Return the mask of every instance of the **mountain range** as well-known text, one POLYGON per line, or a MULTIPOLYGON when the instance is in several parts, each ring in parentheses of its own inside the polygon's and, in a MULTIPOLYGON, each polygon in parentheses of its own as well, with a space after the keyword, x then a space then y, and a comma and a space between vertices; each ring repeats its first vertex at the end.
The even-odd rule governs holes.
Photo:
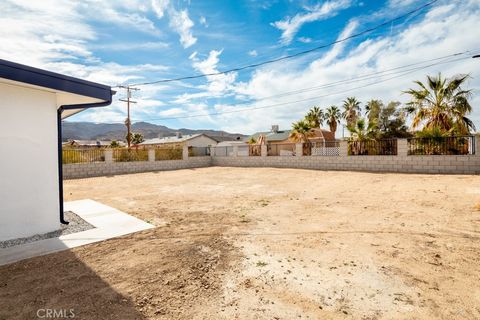
MULTIPOLYGON (((62 135, 64 141, 73 140, 111 140, 124 141, 126 134, 126 128, 124 124, 116 123, 103 123, 81 122, 72 122, 64 121, 62 125, 63 128, 62 135)), ((180 129, 173 129, 165 126, 153 124, 145 122, 132 123, 132 133, 140 133, 147 139, 162 137, 173 136, 178 132, 184 135, 196 134, 201 133, 205 134, 220 141, 231 140, 243 139, 247 135, 216 130, 198 130, 182 128, 180 129)))

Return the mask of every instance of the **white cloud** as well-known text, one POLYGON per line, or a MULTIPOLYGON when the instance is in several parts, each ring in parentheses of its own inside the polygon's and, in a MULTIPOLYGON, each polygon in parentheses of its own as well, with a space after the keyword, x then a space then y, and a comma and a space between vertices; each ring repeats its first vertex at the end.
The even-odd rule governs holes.
MULTIPOLYGON (((343 49, 347 43, 348 42, 338 42, 333 46, 331 50, 320 59, 314 62, 312 65, 318 64, 321 65, 327 65, 331 63, 343 50, 343 49)), ((337 38, 337 40, 345 39, 346 38, 352 35, 355 30, 358 26, 358 21, 354 20, 351 20, 337 38)))
POLYGON ((303 43, 311 43, 312 41, 312 39, 307 37, 299 37, 298 40, 303 43))
MULTIPOLYGON (((207 76, 207 84, 198 86, 195 88, 200 92, 192 93, 185 93, 178 96, 171 102, 178 104, 182 104, 189 103, 193 100, 197 99, 206 98, 225 97, 233 94, 232 92, 237 75, 235 72, 226 74, 222 74, 211 76, 207 76)), ((219 58, 223 51, 223 50, 211 50, 207 58, 201 61, 197 56, 197 52, 194 52, 190 57, 194 69, 205 75, 219 72, 217 66, 220 61, 219 58)))
POLYGON ((170 4, 170 1, 168 0, 152 0, 152 6, 158 18, 161 19, 164 15, 168 8, 170 4))
POLYGON ((286 17, 285 19, 271 23, 271 25, 282 31, 281 40, 282 44, 290 44, 295 36, 304 24, 325 19, 334 15, 341 10, 350 6, 351 2, 350 0, 332 0, 314 6, 305 8, 307 12, 297 14, 293 17, 286 17))
POLYGON ((222 54, 223 50, 211 50, 209 54, 208 58, 204 60, 198 60, 194 57, 191 59, 195 59, 193 63, 193 67, 204 74, 213 73, 213 72, 217 72, 216 67, 219 61, 219 56, 222 54))
POLYGON ((199 19, 199 23, 204 26, 207 27, 208 27, 208 24, 206 18, 203 16, 202 15, 199 19))
MULTIPOLYGON (((0 58, 17 62, 97 82, 113 85, 130 81, 143 79, 143 74, 151 72, 163 72, 167 70, 166 66, 149 64, 129 65, 103 61, 92 53, 92 49, 98 49, 98 45, 90 45, 91 41, 98 40, 99 36, 90 24, 92 18, 83 14, 86 5, 92 5, 93 1, 78 2, 54 0, 44 1, 18 1, 0 1, 0 37, 2 41, 0 48, 0 58)), ((146 42, 137 46, 145 49, 164 46, 163 42, 146 42)), ((117 44, 105 43, 109 50, 122 50, 126 49, 117 44)), ((104 12, 103 4, 98 4, 97 11, 104 12)), ((120 2, 116 3, 121 11, 120 2)))
POLYGON ((412 4, 416 2, 416 0, 389 0, 388 5, 388 7, 395 8, 407 6, 412 4))
POLYGON ((191 29, 194 25, 193 21, 189 18, 187 10, 183 10, 179 11, 173 10, 170 14, 170 25, 180 36, 180 41, 183 47, 187 48, 195 44, 197 40, 192 34, 191 29))
POLYGON ((193 45, 197 42, 197 38, 194 37, 191 30, 195 23, 189 18, 188 10, 177 10, 170 1, 166 0, 152 0, 152 7, 158 18, 161 19, 167 11, 169 18, 169 25, 173 30, 179 34, 180 38, 180 42, 185 49, 193 45))
POLYGON ((249 55, 253 57, 256 57, 258 54, 256 50, 252 50, 248 52, 248 56, 249 55))
POLYGON ((150 50, 154 50, 168 48, 170 44, 160 41, 152 42, 131 43, 127 42, 115 43, 108 43, 97 45, 92 45, 89 47, 99 50, 127 51, 150 50))
POLYGON ((87 2, 83 3, 83 11, 94 10, 102 14, 89 16, 89 18, 93 20, 98 20, 104 23, 106 22, 114 24, 121 28, 135 29, 138 31, 152 34, 157 36, 161 34, 160 30, 156 28, 154 22, 143 15, 133 12, 126 12, 118 10, 114 7, 112 7, 110 2, 98 2, 87 2))

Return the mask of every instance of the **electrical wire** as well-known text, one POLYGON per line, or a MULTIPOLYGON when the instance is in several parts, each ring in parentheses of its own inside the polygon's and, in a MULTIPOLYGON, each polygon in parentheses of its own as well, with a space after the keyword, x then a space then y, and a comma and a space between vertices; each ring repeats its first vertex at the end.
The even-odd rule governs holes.
MULTIPOLYGON (((156 118, 140 119, 134 119, 131 121, 153 121, 170 120, 190 118, 213 116, 248 111, 263 109, 272 108, 304 102, 310 101, 330 96, 343 94, 352 91, 371 86, 402 77, 409 74, 435 66, 459 61, 469 59, 469 57, 463 57, 461 58, 433 63, 425 66, 420 66, 397 72, 397 74, 393 73, 385 75, 381 75, 381 77, 393 75, 392 77, 380 80, 363 85, 332 93, 298 100, 279 103, 263 106, 246 108, 231 110, 199 114, 193 114, 182 116, 156 118)), ((235 107, 246 103, 238 103, 233 105, 229 107, 235 107)), ((362 80, 360 81, 370 80, 370 78, 362 80)), ((433 60, 437 60, 441 58, 431 59, 433 60)), ((459 54, 455 54, 454 56, 459 54)), ((401 67, 397 67, 396 69, 401 67)))

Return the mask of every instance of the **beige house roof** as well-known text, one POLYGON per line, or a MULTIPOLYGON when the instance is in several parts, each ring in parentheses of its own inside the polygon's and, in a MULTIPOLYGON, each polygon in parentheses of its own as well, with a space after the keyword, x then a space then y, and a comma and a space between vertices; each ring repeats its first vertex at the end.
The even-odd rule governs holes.
POLYGON ((167 144, 182 143, 195 138, 202 136, 204 136, 215 141, 217 141, 216 140, 204 134, 195 134, 191 135, 188 135, 174 136, 159 138, 148 139, 138 145, 150 145, 167 144))

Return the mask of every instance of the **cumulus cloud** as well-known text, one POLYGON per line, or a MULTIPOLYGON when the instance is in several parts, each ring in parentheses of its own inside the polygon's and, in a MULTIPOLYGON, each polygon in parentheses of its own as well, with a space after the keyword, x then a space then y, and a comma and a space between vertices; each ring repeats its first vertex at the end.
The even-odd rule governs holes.
POLYGON ((249 55, 253 57, 256 57, 258 54, 256 50, 252 50, 248 52, 248 56, 249 55))
POLYGON ((286 17, 285 19, 271 23, 271 25, 282 31, 281 40, 282 44, 290 44, 295 36, 304 24, 325 19, 336 14, 341 10, 351 6, 351 0, 332 0, 322 3, 324 4, 318 4, 312 7, 305 7, 306 12, 296 14, 294 17, 286 17))
MULTIPOLYGON (((206 76, 207 84, 198 86, 195 88, 200 92, 192 93, 185 93, 176 97, 173 103, 182 104, 188 103, 195 99, 206 98, 225 97, 232 93, 237 74, 233 72, 232 73, 210 76, 206 76)), ((194 52, 190 57, 194 69, 205 75, 219 72, 217 67, 220 61, 220 56, 224 50, 210 50, 208 57, 202 60, 197 57, 197 52, 194 52)))
POLYGON ((175 10, 171 12, 170 22, 170 26, 178 33, 180 37, 180 41, 184 48, 187 48, 195 44, 197 40, 192 34, 191 29, 194 25, 193 21, 189 18, 187 10, 177 11, 175 10))
POLYGON ((161 19, 164 15, 168 8, 170 4, 170 1, 168 0, 152 0, 152 6, 158 18, 161 19))

